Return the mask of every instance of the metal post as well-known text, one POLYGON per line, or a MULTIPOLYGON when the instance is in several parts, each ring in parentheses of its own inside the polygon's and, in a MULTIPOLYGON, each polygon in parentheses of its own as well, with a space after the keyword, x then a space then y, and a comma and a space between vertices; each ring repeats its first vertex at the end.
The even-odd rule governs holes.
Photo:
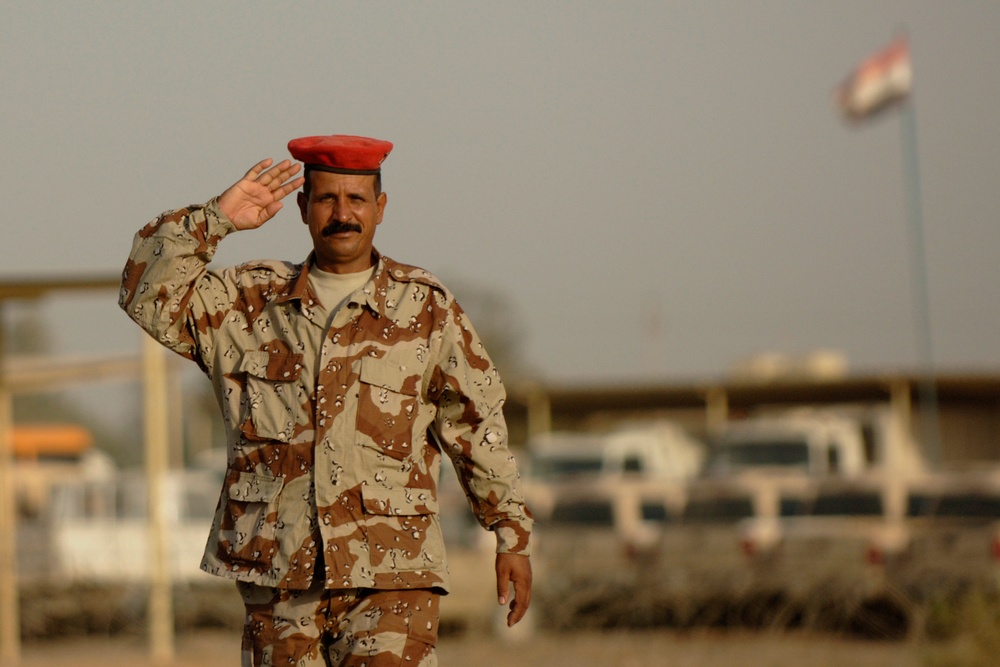
POLYGON ((525 387, 525 393, 527 400, 527 432, 530 437, 550 432, 552 428, 551 402, 547 393, 541 386, 535 383, 531 383, 525 387))
POLYGON ((891 382, 889 387, 890 395, 890 408, 898 421, 907 431, 907 435, 912 437, 913 434, 912 421, 911 387, 909 382, 905 380, 896 380, 891 382))
POLYGON ((180 369, 176 361, 181 361, 179 357, 166 364, 167 413, 170 417, 168 421, 168 453, 169 469, 182 468, 186 465, 184 444, 184 435, 183 426, 186 422, 180 369))
POLYGON ((164 479, 169 463, 169 442, 167 373, 165 357, 159 344, 149 336, 143 336, 144 423, 146 449, 145 454, 148 491, 148 502, 150 570, 148 612, 148 626, 151 655, 155 663, 166 664, 174 659, 174 642, 171 575, 168 551, 169 543, 166 533, 168 526, 164 510, 164 479))
POLYGON ((16 497, 13 470, 14 455, 12 437, 12 397, 7 385, 4 358, 3 322, 0 316, 0 662, 4 665, 14 665, 20 662, 20 622, 17 577, 17 540, 16 497))
POLYGON ((710 387, 705 394, 705 402, 706 430, 711 435, 718 434, 725 426, 729 419, 729 409, 728 394, 724 387, 710 387))
POLYGON ((924 231, 916 115, 912 99, 901 104, 901 145, 907 192, 907 203, 910 249, 910 262, 915 318, 915 330, 922 381, 920 385, 920 409, 923 432, 924 447, 931 462, 940 464, 941 458, 940 430, 933 360, 926 247, 924 236, 924 231))

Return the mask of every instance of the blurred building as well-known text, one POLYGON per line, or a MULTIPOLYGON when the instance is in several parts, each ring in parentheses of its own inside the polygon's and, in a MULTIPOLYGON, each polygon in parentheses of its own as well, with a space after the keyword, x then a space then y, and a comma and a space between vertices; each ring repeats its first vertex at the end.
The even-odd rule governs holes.
POLYGON ((621 421, 652 417, 670 419, 697 436, 708 438, 728 421, 769 409, 815 405, 884 404, 896 411, 924 449, 929 461, 951 466, 962 466, 981 461, 1000 461, 1000 374, 942 373, 928 379, 923 375, 893 372, 849 375, 840 372, 824 374, 737 374, 725 379, 645 385, 598 385, 584 386, 532 385, 513 389, 506 408, 514 445, 523 443, 530 434, 552 430, 584 430, 605 428, 621 421))

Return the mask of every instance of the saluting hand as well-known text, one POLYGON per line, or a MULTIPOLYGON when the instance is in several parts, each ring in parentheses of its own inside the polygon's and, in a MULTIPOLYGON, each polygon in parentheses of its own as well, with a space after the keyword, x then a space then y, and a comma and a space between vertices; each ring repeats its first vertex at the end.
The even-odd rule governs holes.
POLYGON ((301 165, 285 160, 272 167, 272 159, 268 158, 253 166, 242 179, 225 191, 217 200, 219 208, 229 219, 238 230, 257 228, 273 217, 283 206, 280 200, 304 184, 303 177, 292 179, 301 169, 301 165))

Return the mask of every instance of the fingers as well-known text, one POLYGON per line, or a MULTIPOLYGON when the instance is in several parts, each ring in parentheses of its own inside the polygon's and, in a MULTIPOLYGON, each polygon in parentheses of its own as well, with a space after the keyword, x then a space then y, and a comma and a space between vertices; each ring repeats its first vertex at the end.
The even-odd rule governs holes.
POLYGON ((300 171, 302 166, 287 159, 271 167, 273 160, 269 157, 253 166, 246 174, 244 179, 252 182, 257 186, 263 186, 268 190, 275 201, 280 200, 303 185, 304 177, 294 178, 300 171))
POLYGON ((525 615, 530 605, 531 591, 530 577, 527 582, 522 578, 515 577, 514 582, 514 598, 511 605, 511 609, 507 617, 507 626, 511 627, 521 620, 525 615))
POLYGON ((507 625, 510 626, 521 620, 528 611, 528 608, 531 604, 531 574, 529 570, 527 580, 520 578, 514 580, 514 606, 507 618, 507 625))
POLYGON ((218 204, 221 210, 229 219, 237 229, 251 229, 259 227, 274 216, 282 207, 280 200, 303 185, 305 178, 295 176, 301 171, 302 166, 287 159, 275 165, 270 157, 257 163, 246 172, 245 176, 218 197, 218 204))
POLYGON ((300 163, 293 163, 287 159, 269 168, 266 166, 272 161, 268 159, 256 165, 248 172, 247 176, 254 175, 253 180, 262 185, 268 186, 272 191, 275 190, 298 173, 301 169, 300 163))
POLYGON ((498 600, 498 604, 502 606, 507 604, 510 585, 510 569, 505 560, 500 557, 503 555, 498 555, 496 562, 496 575, 498 600))
POLYGON ((246 173, 244 177, 246 179, 255 180, 260 173, 271 165, 274 160, 271 158, 266 158, 255 165, 249 170, 246 173))
POLYGON ((264 172, 258 177, 258 181, 264 184, 277 182, 282 183, 286 181, 300 171, 301 167, 300 163, 293 163, 286 159, 264 172))
POLYGON ((294 178, 301 169, 301 165, 297 163, 292 164, 289 160, 284 160, 276 166, 264 173, 263 176, 270 176, 270 180, 264 183, 268 186, 276 200, 280 200, 291 192, 296 190, 304 184, 304 177, 294 178))
POLYGON ((274 217, 277 213, 284 206, 280 201, 275 201, 265 206, 262 218, 265 220, 268 220, 274 217))
POLYGON ((292 192, 302 187, 305 181, 304 177, 300 177, 284 183, 279 187, 272 191, 276 200, 280 200, 292 192))
POLYGON ((496 561, 498 603, 502 606, 507 604, 510 587, 513 583, 514 593, 507 619, 507 626, 511 627, 522 619, 526 613, 530 604, 532 580, 530 561, 526 556, 510 554, 498 554, 496 561))

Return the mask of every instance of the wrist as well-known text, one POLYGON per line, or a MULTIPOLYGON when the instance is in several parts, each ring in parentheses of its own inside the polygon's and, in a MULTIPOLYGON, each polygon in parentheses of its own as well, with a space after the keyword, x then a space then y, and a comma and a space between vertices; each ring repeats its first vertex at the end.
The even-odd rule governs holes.
POLYGON ((219 202, 219 196, 209 201, 204 208, 206 215, 206 221, 208 226, 207 233, 207 238, 217 237, 221 237, 238 230, 219 202))

